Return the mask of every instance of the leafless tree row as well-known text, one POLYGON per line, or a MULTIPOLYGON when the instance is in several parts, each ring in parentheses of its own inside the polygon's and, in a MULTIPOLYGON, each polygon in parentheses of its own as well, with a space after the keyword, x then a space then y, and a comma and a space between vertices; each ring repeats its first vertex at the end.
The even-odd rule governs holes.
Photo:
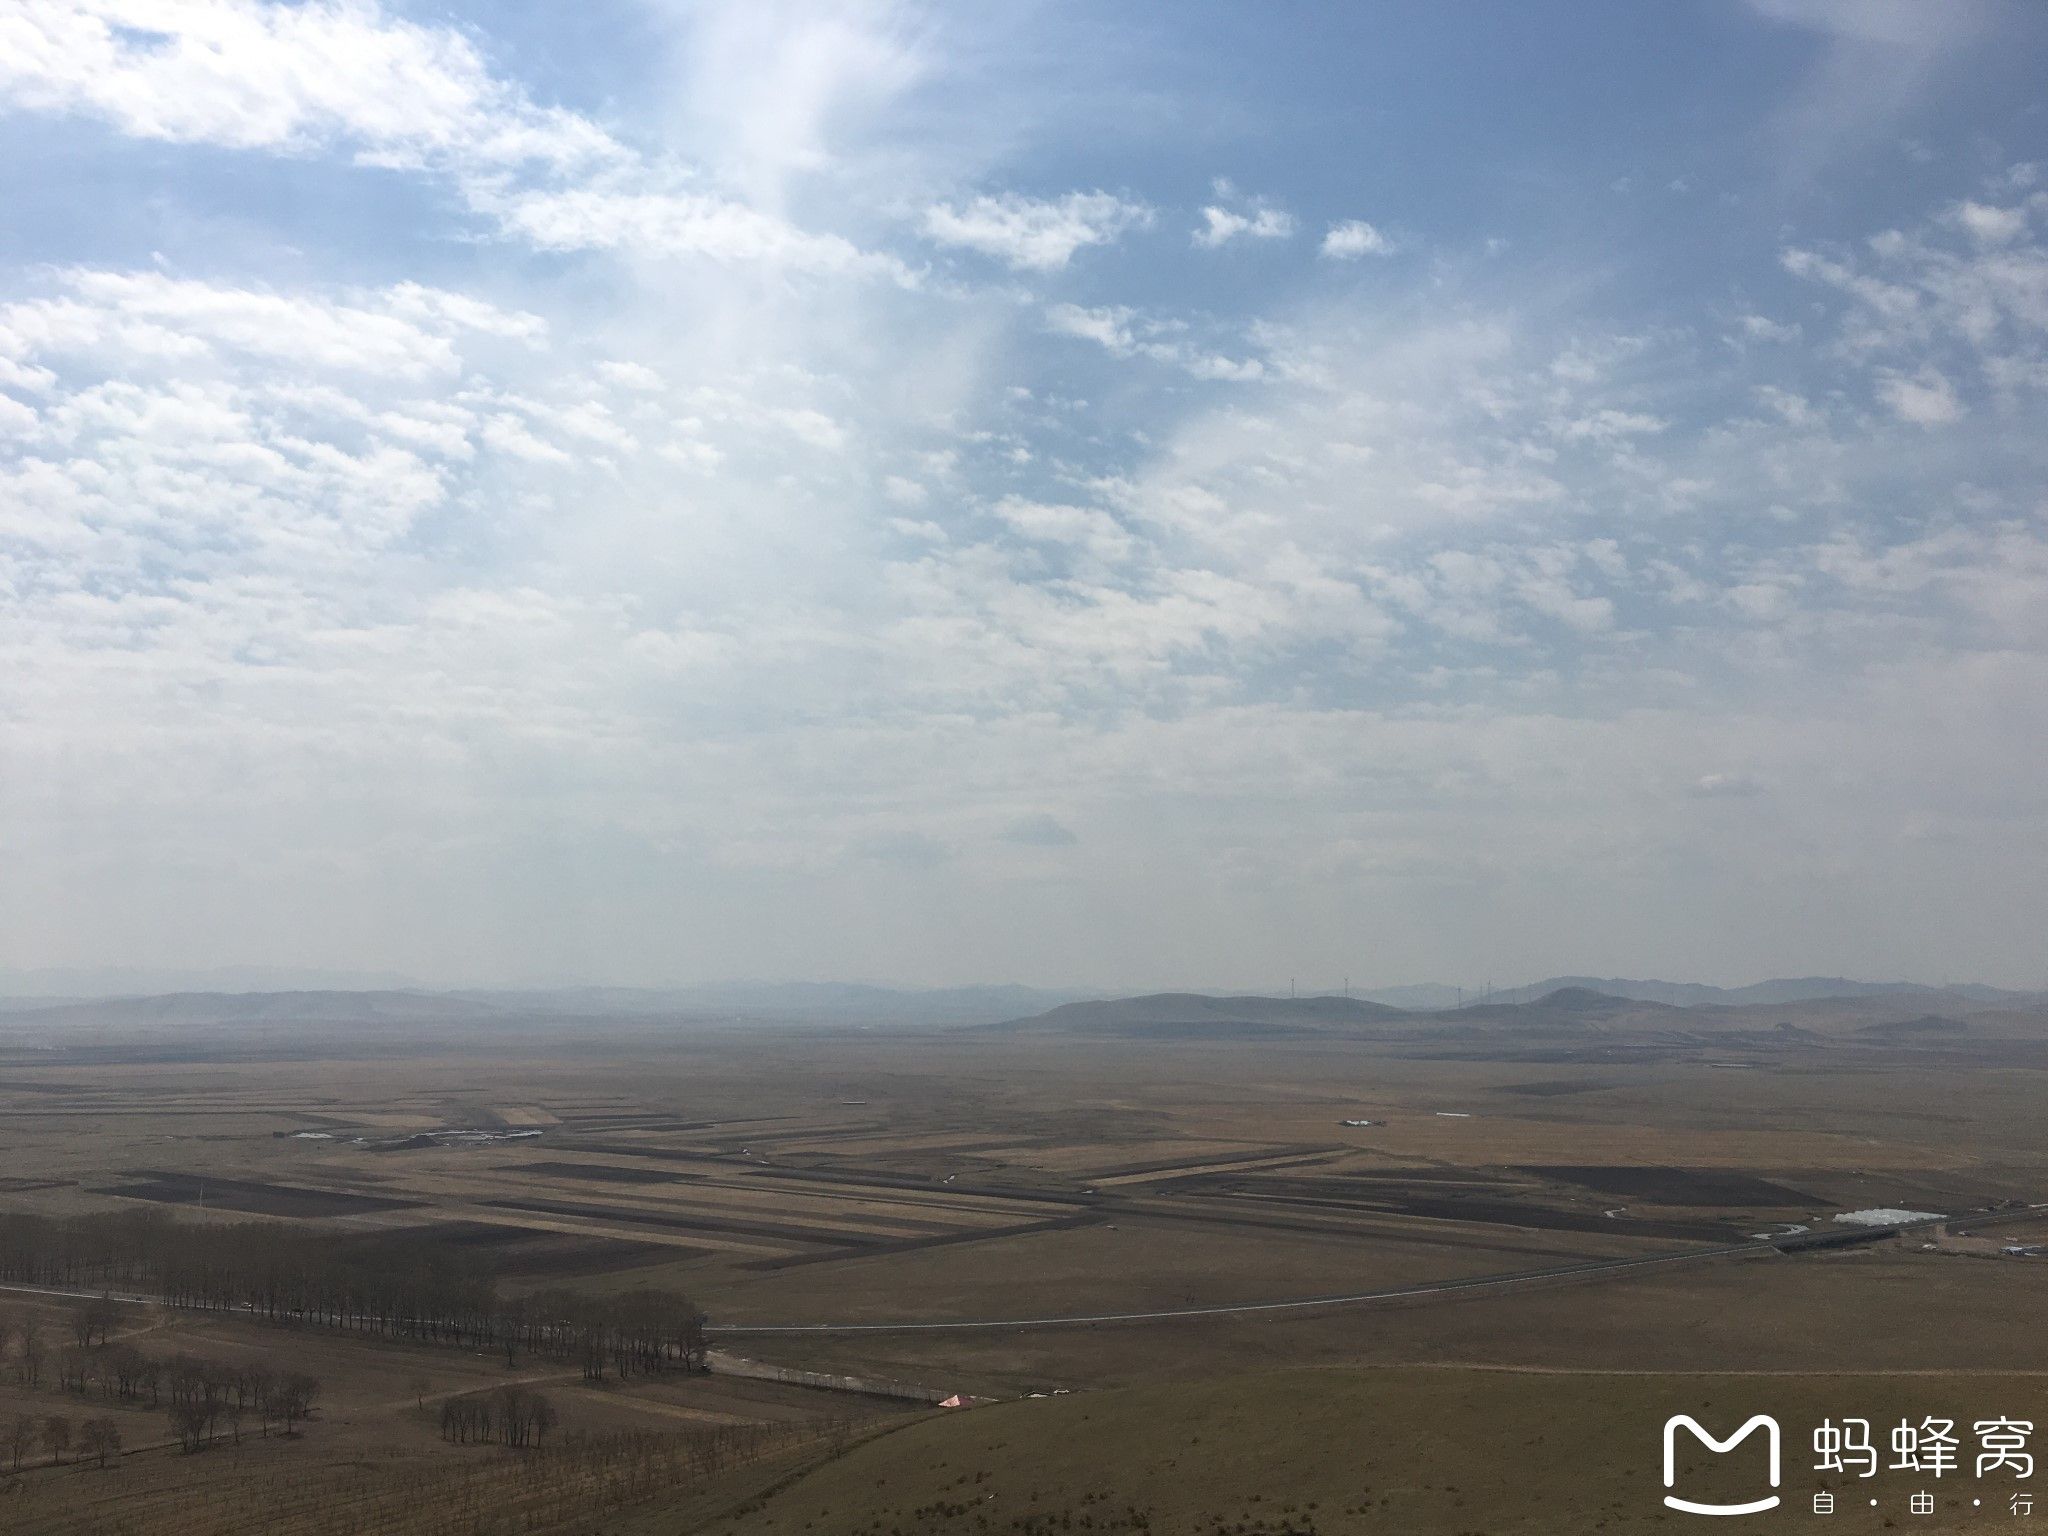
POLYGON ((311 1413, 321 1390, 318 1379, 303 1372, 278 1372, 266 1366, 234 1367, 179 1356, 168 1363, 164 1372, 171 1427, 185 1450, 192 1453, 217 1442, 224 1432, 239 1444, 246 1424, 254 1420, 266 1437, 275 1424, 289 1437, 311 1413))
MULTIPOLYGON (((108 1342, 120 1308, 107 1297, 85 1300, 73 1307, 71 1334, 79 1342, 58 1351, 56 1387, 84 1397, 96 1392, 104 1400, 167 1410, 174 1434, 187 1451, 202 1449, 227 1435, 239 1443, 246 1426, 258 1426, 266 1437, 275 1425, 291 1436, 311 1413, 320 1391, 319 1380, 302 1372, 282 1372, 265 1363, 231 1365, 180 1354, 164 1360, 122 1342, 108 1342)), ((0 1317, 0 1361, 14 1345, 17 1380, 32 1387, 41 1380, 44 1355, 42 1319, 35 1313, 0 1317)), ((32 1416, 16 1423, 5 1446, 18 1466, 39 1433, 56 1461, 69 1446, 70 1420, 57 1415, 43 1419, 41 1431, 22 1428, 32 1416)), ((118 1430, 107 1440, 113 1420, 86 1420, 81 1447, 101 1460, 120 1447, 118 1430)))
MULTIPOLYGON (((139 1291, 175 1305, 241 1313, 276 1322, 311 1323, 392 1337, 502 1347, 509 1363, 521 1351, 579 1360, 590 1378, 702 1367, 705 1349, 704 1317, 688 1298, 672 1292, 643 1290, 601 1296, 556 1289, 527 1297, 500 1297, 485 1261, 472 1251, 419 1234, 346 1235, 290 1229, 274 1223, 179 1223, 157 1212, 127 1211, 75 1217, 0 1214, 0 1280, 65 1287, 139 1291)), ((119 1311, 110 1301, 76 1315, 73 1335, 81 1349, 106 1343, 119 1311)), ((23 1354, 24 1368, 40 1374, 46 1348, 39 1336, 23 1354)))
POLYGON ((579 1359, 586 1379, 603 1379, 608 1368, 623 1379, 636 1374, 657 1374, 672 1368, 702 1368, 706 1347, 703 1316, 688 1298, 674 1292, 644 1288, 622 1293, 592 1295, 556 1288, 509 1301, 501 1310, 496 1329, 510 1359, 514 1349, 579 1359))
POLYGON ((548 1397, 511 1384, 485 1393, 472 1393, 449 1398, 443 1405, 439 1421, 443 1438, 457 1444, 482 1443, 495 1439, 502 1444, 513 1448, 542 1447, 547 1433, 558 1425, 560 1419, 548 1397))
MULTIPOLYGON (((20 1472, 40 1443, 51 1465, 63 1464, 74 1443, 73 1422, 64 1415, 18 1414, 0 1445, 10 1460, 10 1470, 20 1472)), ((120 1454, 122 1438, 118 1425, 111 1418, 90 1418, 79 1425, 76 1440, 81 1459, 89 1458, 102 1467, 109 1456, 120 1454)))
POLYGON ((12 1346, 14 1372, 19 1383, 32 1388, 40 1383, 48 1355, 42 1320, 35 1313, 25 1313, 18 1317, 0 1312, 0 1362, 6 1361, 12 1346))

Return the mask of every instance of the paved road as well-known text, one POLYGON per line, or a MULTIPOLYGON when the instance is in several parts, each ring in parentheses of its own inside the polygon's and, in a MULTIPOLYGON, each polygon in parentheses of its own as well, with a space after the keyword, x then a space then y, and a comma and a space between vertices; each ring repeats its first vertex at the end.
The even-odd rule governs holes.
MULTIPOLYGON (((998 1319, 801 1323, 713 1323, 706 1332, 719 1335, 834 1335, 843 1334, 1037 1329, 1222 1316, 1271 1314, 1516 1286, 1567 1278, 1585 1278, 1774 1251, 1790 1239, 1782 1235, 1768 1240, 1750 1241, 1642 1258, 1602 1260, 1550 1268, 1473 1277, 1371 1291, 1286 1300, 1210 1305, 1140 1311, 998 1319)), ((1937 1224, 1930 1220, 1868 1230, 1874 1239, 1937 1224)))
MULTIPOLYGON (((992 1319, 785 1323, 711 1323, 706 1333, 722 1336, 761 1335, 834 1335, 884 1333, 987 1331, 1054 1328, 1226 1316, 1272 1314, 1511 1287, 1562 1279, 1589 1278, 1775 1251, 1793 1238, 1781 1236, 1640 1258, 1601 1260, 1534 1270, 1501 1273, 1369 1291, 1304 1298, 1134 1311, 992 1319)), ((93 1298, 103 1293, 1 1283, 0 1290, 58 1298, 93 1298)), ((1872 1241, 1966 1217, 1940 1217, 1866 1230, 1872 1241)), ((136 1304, 154 1304, 157 1297, 115 1292, 111 1300, 136 1304)))

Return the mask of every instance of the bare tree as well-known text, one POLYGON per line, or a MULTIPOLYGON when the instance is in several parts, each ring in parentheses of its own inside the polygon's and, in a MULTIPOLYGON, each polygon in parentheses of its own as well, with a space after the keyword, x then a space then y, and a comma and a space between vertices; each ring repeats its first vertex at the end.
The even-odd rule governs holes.
POLYGON ((45 1449, 49 1452, 53 1464, 61 1464, 72 1442, 72 1425, 70 1419, 62 1415, 50 1415, 42 1423, 41 1436, 45 1449))
POLYGON ((272 1420, 279 1416, 277 1409, 279 1394, 277 1379, 274 1372, 266 1366, 257 1364, 243 1373, 249 1398, 259 1412, 263 1436, 268 1437, 272 1420))
POLYGON ((174 1401, 168 1412, 169 1422, 184 1451, 189 1454, 198 1451, 207 1441, 207 1413, 203 1404, 190 1401, 174 1401))
POLYGON ((295 1424, 311 1415, 320 1390, 319 1379, 303 1373, 292 1373, 285 1376, 281 1384, 279 1408, 287 1436, 295 1433, 295 1424))
POLYGON ((18 1472, 35 1443, 39 1432, 37 1420, 33 1415, 25 1413, 17 1416, 6 1437, 5 1446, 11 1457, 11 1470, 18 1472))
POLYGON ((32 1313, 23 1318, 18 1330, 20 1345, 20 1358, 18 1364, 18 1376, 23 1383, 32 1387, 39 1383, 45 1354, 40 1321, 32 1313))
POLYGON ((103 1468, 109 1455, 119 1455, 123 1441, 118 1427, 112 1419, 103 1417, 85 1421, 81 1430, 81 1446, 83 1454, 93 1456, 97 1465, 103 1468))
POLYGON ((536 1446, 543 1444, 548 1431, 557 1427, 559 1423, 559 1416, 549 1399, 537 1393, 532 1396, 529 1407, 529 1423, 536 1446))
POLYGON ((81 1392, 85 1390, 91 1371, 91 1358, 83 1348, 67 1346, 59 1349, 57 1360, 57 1374, 60 1390, 81 1392))

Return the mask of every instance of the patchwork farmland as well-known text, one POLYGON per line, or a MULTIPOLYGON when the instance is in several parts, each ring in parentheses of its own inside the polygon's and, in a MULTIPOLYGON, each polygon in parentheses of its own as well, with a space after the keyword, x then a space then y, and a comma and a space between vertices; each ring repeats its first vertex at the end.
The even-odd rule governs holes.
MULTIPOLYGON (((724 1519, 770 1484, 839 1458, 942 1396, 999 1399, 1286 1367, 1712 1371, 1751 1352, 1761 1328, 1786 1369, 2048 1368, 2025 1308, 2040 1271, 2005 1253, 2038 1235, 2048 1136, 2036 1110, 2048 1055, 2012 1020, 1920 1047, 1843 1025, 1790 1035, 1704 1015, 1685 1031, 1661 1014, 1567 1037, 1531 1028, 1343 1029, 1232 1039, 1209 1018, 1193 1040, 1152 1019, 1141 1032, 624 1026, 580 1038, 578 1054, 482 1053, 463 1035, 317 1053, 226 1030, 188 1040, 14 1045, 0 1062, 0 1221, 156 1223, 360 1267, 394 1254, 489 1293, 523 1345, 485 1317, 442 1337, 259 1322, 233 1295, 198 1312, 120 1285, 108 1339, 199 1375, 288 1354, 318 1366, 324 1397, 300 1434, 240 1450, 201 1494, 161 1420, 117 1393, 104 1399, 123 1433, 117 1485, 88 1482, 92 1468, 25 1458, 20 1530, 97 1530, 78 1490, 118 1486, 119 1531, 169 1520, 196 1530, 288 1467, 297 1529, 404 1533, 481 1510, 543 1530, 596 1529, 646 1503, 724 1519), (682 1297, 708 1319, 712 1372, 619 1374, 532 1343, 533 1317, 642 1305, 682 1297), (566 1436, 552 1465, 449 1441, 441 1417, 508 1388, 545 1395, 566 1436), (1955 1238, 1839 1229, 1835 1214, 1872 1207, 1955 1214, 1955 1238), (1939 1344, 1900 1322, 1932 1305, 1955 1319, 1939 1344), (1144 1319, 1076 1326, 1010 1326, 1061 1317, 1144 1319)), ((54 1344, 44 1379, 27 1381, 20 1318, 63 1341, 90 1285, 0 1291, 0 1422, 78 1399, 54 1344)))

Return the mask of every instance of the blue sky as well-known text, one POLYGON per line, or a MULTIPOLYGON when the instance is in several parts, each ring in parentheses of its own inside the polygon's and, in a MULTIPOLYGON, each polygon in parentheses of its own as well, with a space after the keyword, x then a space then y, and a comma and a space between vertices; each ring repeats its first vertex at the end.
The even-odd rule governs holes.
POLYGON ((1789 971, 2041 983, 2038 930, 2048 903, 2048 477, 2048 10, 2025 4, 1094 5, 261 3, 257 0, 0 0, 0 966, 280 964, 399 971, 433 982, 758 976, 1196 986, 1506 980, 1573 969, 1734 981, 1789 971))

